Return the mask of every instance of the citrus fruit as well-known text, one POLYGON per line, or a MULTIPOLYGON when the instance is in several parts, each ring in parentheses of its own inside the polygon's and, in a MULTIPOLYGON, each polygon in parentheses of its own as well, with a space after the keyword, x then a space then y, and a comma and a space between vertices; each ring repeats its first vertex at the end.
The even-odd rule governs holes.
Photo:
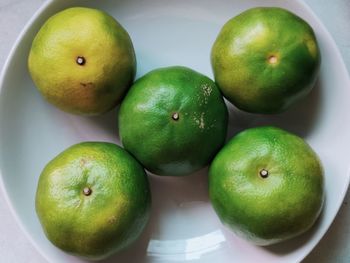
POLYGON ((283 112, 297 101, 303 98, 311 91, 318 74, 320 63, 320 53, 315 35, 312 28, 303 19, 288 11, 280 8, 264 7, 250 9, 231 19, 222 28, 212 48, 211 55, 211 62, 216 82, 226 98, 240 109, 248 112, 269 114, 283 112))
POLYGON ((133 46, 130 37, 123 27, 112 17, 102 11, 90 8, 74 7, 60 12, 48 19, 38 32, 32 44, 28 60, 28 67, 33 80, 41 94, 50 102, 62 110, 75 114, 94 115, 106 112, 116 106, 121 100, 132 83, 135 75, 136 63, 133 46))
POLYGON ((238 134, 225 145, 215 158, 210 167, 209 176, 209 193, 213 206, 221 220, 225 224, 237 234, 255 244, 260 245, 268 245, 289 239, 306 231, 314 224, 322 208, 324 199, 323 170, 320 161, 314 151, 299 137, 276 127, 260 127, 246 130, 238 134))
POLYGON ((135 82, 122 102, 119 114, 119 134, 124 147, 130 152, 151 172, 160 175, 187 175, 207 165, 224 143, 226 134, 228 117, 227 109, 222 96, 214 82, 207 77, 186 67, 175 66, 153 70, 135 82))
POLYGON ((85 142, 73 146, 64 151, 47 164, 40 176, 36 196, 36 211, 47 238, 55 245, 66 252, 89 259, 102 259, 128 246, 139 237, 149 219, 149 212, 151 199, 147 177, 141 165, 128 153, 117 145, 101 142, 85 142))

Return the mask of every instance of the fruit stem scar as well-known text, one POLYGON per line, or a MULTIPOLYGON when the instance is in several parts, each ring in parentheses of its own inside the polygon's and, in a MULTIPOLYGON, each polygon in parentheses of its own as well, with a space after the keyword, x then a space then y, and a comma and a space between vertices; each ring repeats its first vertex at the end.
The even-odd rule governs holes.
POLYGON ((179 120, 179 113, 176 112, 172 114, 172 119, 176 121, 179 120))
POLYGON ((86 187, 83 189, 83 193, 86 197, 87 196, 91 195, 92 191, 91 189, 92 188, 86 187))
POLYGON ((262 178, 267 178, 269 174, 267 170, 263 169, 259 172, 259 173, 262 178))
POLYGON ((274 55, 272 55, 268 57, 268 62, 271 64, 276 64, 278 61, 277 57, 274 55))
POLYGON ((76 63, 81 66, 83 66, 86 62, 85 58, 81 56, 78 56, 76 59, 76 63))

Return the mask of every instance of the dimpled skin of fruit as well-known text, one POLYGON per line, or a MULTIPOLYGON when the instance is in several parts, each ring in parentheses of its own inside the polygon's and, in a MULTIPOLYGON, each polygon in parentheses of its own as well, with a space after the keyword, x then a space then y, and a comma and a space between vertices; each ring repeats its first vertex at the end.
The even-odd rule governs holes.
POLYGON ((53 244, 67 252, 81 257, 95 260, 104 258, 128 246, 139 237, 148 221, 151 199, 147 176, 139 163, 128 153, 118 146, 110 143, 96 142, 86 142, 72 146, 60 154, 47 164, 40 177, 36 195, 36 211, 46 235, 53 244))
POLYGON ((312 28, 302 19, 288 11, 280 8, 261 7, 247 10, 227 22, 221 30, 212 48, 211 55, 211 61, 216 82, 226 98, 240 109, 248 112, 269 114, 283 112, 296 102, 305 97, 312 90, 318 75, 321 60, 321 56, 315 35, 312 28))
POLYGON ((228 142, 217 155, 211 165, 209 173, 209 188, 210 198, 215 209, 222 222, 240 236, 257 245, 268 245, 292 238, 306 231, 314 224, 322 209, 324 198, 324 182, 322 166, 315 152, 300 138, 295 135, 274 127, 260 127, 246 130, 240 133, 228 142))
POLYGON ((175 66, 173 67, 163 68, 152 71, 136 81, 129 91, 122 103, 119 114, 119 131, 121 140, 125 148, 130 152, 151 172, 160 175, 187 175, 201 169, 209 163, 224 143, 227 129, 228 113, 223 97, 213 81, 201 74, 186 67, 175 66))
POLYGON ((57 13, 47 20, 37 34, 32 44, 28 60, 28 67, 32 78, 40 93, 51 103, 62 110, 75 114, 90 115, 95 115, 103 113, 112 109, 119 103, 134 80, 136 69, 136 61, 133 47, 130 37, 123 27, 112 17, 100 10, 80 7, 73 7, 57 13))

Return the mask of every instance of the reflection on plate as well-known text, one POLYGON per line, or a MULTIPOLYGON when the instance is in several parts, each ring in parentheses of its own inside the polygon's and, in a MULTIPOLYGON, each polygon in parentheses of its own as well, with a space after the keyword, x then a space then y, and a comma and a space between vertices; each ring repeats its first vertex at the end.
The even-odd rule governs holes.
POLYGON ((348 137, 350 131, 349 78, 336 46, 320 22, 301 1, 291 0, 258 1, 250 0, 195 0, 181 1, 177 0, 83 1, 48 1, 30 22, 16 44, 4 69, 1 82, 0 107, 0 163, 3 188, 12 209, 22 227, 39 250, 51 262, 83 262, 83 260, 68 255, 55 248, 44 236, 34 210, 34 198, 38 177, 45 164, 62 150, 75 143, 90 140, 118 142, 118 136, 116 120, 117 109, 102 116, 89 118, 70 115, 57 110, 43 100, 34 87, 28 74, 26 60, 32 39, 44 21, 53 14, 69 6, 88 6, 103 9, 119 20, 132 36, 138 62, 138 77, 157 67, 176 65, 184 65, 212 77, 209 59, 210 48, 222 25, 230 18, 246 9, 259 5, 284 7, 300 15, 312 25, 318 37, 323 58, 320 78, 316 87, 306 99, 285 113, 280 115, 266 116, 243 113, 230 106, 230 118, 229 137, 245 128, 268 124, 277 126, 293 132, 306 139, 320 156, 325 167, 326 201, 323 213, 314 228, 306 234, 292 240, 269 247, 256 247, 237 237, 220 224, 209 202, 207 190, 207 169, 203 170, 190 177, 178 178, 150 176, 153 198, 151 221, 142 236, 133 246, 104 262, 221 262, 282 262, 298 262, 307 255, 325 233, 339 209, 349 182, 348 168, 350 163, 350 141, 348 137))

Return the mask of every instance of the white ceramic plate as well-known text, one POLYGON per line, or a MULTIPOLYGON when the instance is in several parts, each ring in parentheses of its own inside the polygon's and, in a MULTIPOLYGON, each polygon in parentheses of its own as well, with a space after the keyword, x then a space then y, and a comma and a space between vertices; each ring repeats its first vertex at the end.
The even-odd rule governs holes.
POLYGON ((206 169, 190 177, 178 178, 165 178, 150 176, 153 198, 153 207, 151 221, 141 238, 129 249, 111 258, 107 262, 221 262, 297 262, 302 260, 314 247, 325 233, 337 213, 347 189, 349 180, 348 168, 350 163, 350 103, 350 81, 344 65, 334 42, 321 23, 303 2, 292 0, 287 1, 277 0, 260 1, 246 0, 184 0, 72 1, 49 1, 42 7, 28 24, 14 47, 2 73, 0 103, 0 162, 3 189, 7 195, 8 202, 19 223, 42 254, 51 262, 81 262, 82 260, 68 255, 55 248, 45 237, 35 213, 34 199, 38 177, 46 163, 65 148, 80 141, 95 140, 118 142, 116 110, 103 116, 91 118, 74 116, 61 112, 45 102, 37 92, 28 74, 26 60, 32 39, 45 20, 53 14, 70 6, 88 6, 102 9, 110 13, 122 23, 133 39, 138 61, 138 77, 157 67, 173 65, 188 66, 212 77, 209 59, 210 48, 221 26, 230 18, 244 10, 259 5, 284 7, 298 14, 309 22, 317 34, 323 58, 321 72, 317 87, 305 100, 284 114, 276 116, 265 116, 245 114, 230 108, 230 120, 229 137, 242 129, 264 124, 276 125, 304 137, 318 153, 325 167, 326 201, 323 213, 314 228, 306 234, 282 244, 264 248, 251 245, 235 236, 221 225, 208 200, 206 169))

